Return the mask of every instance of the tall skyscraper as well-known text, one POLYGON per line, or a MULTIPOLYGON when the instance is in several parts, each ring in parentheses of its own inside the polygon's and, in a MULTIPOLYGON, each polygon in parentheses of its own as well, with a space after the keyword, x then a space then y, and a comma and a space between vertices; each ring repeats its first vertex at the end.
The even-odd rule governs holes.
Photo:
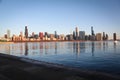
POLYGON ((7 38, 10 39, 10 30, 7 30, 7 38))
POLYGON ((91 28, 91 34, 92 36, 96 34, 94 34, 93 25, 91 28))
POLYGON ((76 40, 75 30, 74 32, 73 30, 73 39, 76 40))
POLYGON ((117 40, 116 33, 113 33, 113 39, 114 41, 117 40))
POLYGON ((79 31, 79 36, 80 40, 85 40, 85 31, 79 31))
POLYGON ((76 40, 78 40, 79 35, 79 31, 77 26, 76 28, 76 40))
POLYGON ((58 37, 57 32, 56 30, 54 35, 57 40, 58 37))
POLYGON ((25 28, 25 38, 28 38, 28 30, 26 25, 25 28))
POLYGON ((107 40, 105 38, 105 32, 103 32, 103 40, 107 40))
POLYGON ((95 33, 94 35, 93 25, 91 28, 91 35, 90 40, 95 40, 95 33))
POLYGON ((106 34, 106 40, 108 40, 109 36, 108 38, 108 34, 106 34))

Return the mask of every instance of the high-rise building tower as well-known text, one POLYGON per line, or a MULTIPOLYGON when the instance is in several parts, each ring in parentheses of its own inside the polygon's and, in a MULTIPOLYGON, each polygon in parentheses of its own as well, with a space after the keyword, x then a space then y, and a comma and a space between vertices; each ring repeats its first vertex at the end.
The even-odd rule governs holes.
POLYGON ((85 31, 79 31, 79 36, 80 40, 85 40, 85 31))
POLYGON ((105 40, 105 32, 103 32, 103 40, 105 40))
POLYGON ((91 33, 90 40, 94 40, 93 41, 95 40, 95 36, 93 28, 93 25, 91 28, 91 33))
POLYGON ((79 35, 79 31, 77 26, 76 28, 76 40, 78 40, 79 35))
POLYGON ((25 38, 28 38, 28 30, 26 25, 25 28, 25 38))
POLYGON ((57 40, 58 37, 57 32, 56 30, 54 35, 57 40))
POLYGON ((93 25, 91 28, 91 34, 92 36, 96 34, 94 34, 93 25))
POLYGON ((10 39, 10 30, 7 30, 7 38, 10 39))
POLYGON ((108 40, 109 36, 108 38, 108 34, 106 34, 106 40, 108 40))
POLYGON ((117 40, 116 33, 113 33, 113 39, 114 41, 117 40))
POLYGON ((75 41, 76 38, 75 31, 73 31, 73 38, 75 41))

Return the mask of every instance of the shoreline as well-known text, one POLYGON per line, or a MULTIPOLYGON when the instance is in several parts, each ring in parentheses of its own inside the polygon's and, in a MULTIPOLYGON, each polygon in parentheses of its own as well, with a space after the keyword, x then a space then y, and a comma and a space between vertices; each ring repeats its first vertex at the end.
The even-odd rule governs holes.
MULTIPOLYGON (((44 68, 46 70, 46 74, 44 75, 48 74, 52 75, 52 73, 48 71, 50 70, 50 71, 52 70, 53 71, 53 75, 60 76, 58 75, 64 76, 65 75, 61 75, 64 74, 67 76, 69 74, 71 76, 75 76, 76 78, 76 75, 78 79, 78 77, 82 78, 86 78, 85 79, 86 80, 120 80, 120 77, 118 75, 114 75, 106 73, 93 71, 83 70, 75 68, 72 68, 57 64, 51 63, 40 61, 30 59, 26 58, 19 57, 5 54, 0 53, 0 62, 2 58, 5 59, 9 59, 7 60, 11 63, 12 61, 12 63, 16 62, 16 64, 13 65, 18 65, 17 63, 24 64, 21 66, 26 66, 30 64, 31 65, 32 65, 31 69, 34 65, 34 67, 37 66, 37 69, 35 70, 38 70, 42 68, 44 72, 44 68), (63 74, 58 74, 60 75, 56 74, 57 73, 62 73, 63 74)), ((51 79, 49 78, 48 80, 55 80, 51 78, 51 79)), ((84 79, 80 79, 80 80, 84 80, 84 79)), ((18 69, 19 66, 17 66, 18 69)), ((32 73, 31 70, 30 72, 32 73)), ((44 73, 43 71, 42 73, 44 73)), ((38 75, 37 73, 36 75, 38 75)), ((59 80, 59 78, 57 79, 59 80)), ((45 80, 47 80, 46 78, 45 80)))
MULTIPOLYGON (((80 40, 44 40, 40 41, 12 41, 0 42, 1 43, 18 43, 31 42, 105 42, 101 40, 102 41, 98 41, 94 40, 96 41, 86 40, 88 41, 80 40)), ((104 40, 107 41, 114 41, 112 40, 104 40)))

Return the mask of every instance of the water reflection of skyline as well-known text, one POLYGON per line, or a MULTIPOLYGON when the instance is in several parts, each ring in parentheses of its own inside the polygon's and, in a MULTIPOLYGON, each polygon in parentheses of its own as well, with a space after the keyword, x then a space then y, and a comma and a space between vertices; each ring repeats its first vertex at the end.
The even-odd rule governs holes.
POLYGON ((25 43, 25 56, 29 55, 28 54, 28 43, 25 43))
POLYGON ((95 47, 95 43, 93 41, 91 44, 91 51, 93 57, 94 55, 95 47))
POLYGON ((108 42, 106 41, 102 41, 100 42, 48 42, 32 43, 22 43, 6 44, 0 44, 0 52, 10 54, 16 54, 28 56, 26 55, 31 54, 38 54, 42 55, 46 54, 47 55, 54 54, 69 53, 75 53, 76 55, 80 55, 82 52, 82 54, 85 53, 91 53, 91 56, 96 56, 94 55, 98 52, 107 52, 109 49, 110 48, 109 45, 112 47, 112 45, 115 52, 117 49, 117 43, 112 42, 108 44, 108 42))

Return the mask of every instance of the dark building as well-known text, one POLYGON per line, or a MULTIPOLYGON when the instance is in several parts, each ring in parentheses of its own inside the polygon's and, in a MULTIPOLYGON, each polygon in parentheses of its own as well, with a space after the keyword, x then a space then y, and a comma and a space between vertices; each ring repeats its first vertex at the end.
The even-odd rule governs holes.
POLYGON ((117 40, 116 37, 116 33, 113 33, 113 39, 114 41, 117 40))
POLYGON ((48 38, 49 36, 47 32, 46 31, 44 36, 48 38))
POLYGON ((55 35, 54 33, 56 40, 58 37, 57 32, 55 30, 55 35))
POLYGON ((25 38, 28 38, 28 30, 26 25, 25 28, 25 38))
POLYGON ((91 35, 90 40, 94 40, 93 41, 95 40, 95 36, 93 28, 93 25, 91 28, 91 35))
POLYGON ((73 40, 73 35, 71 34, 67 35, 66 35, 68 39, 69 40, 73 40))
POLYGON ((8 37, 6 33, 4 36, 4 38, 6 38, 7 40, 8 37))
POLYGON ((93 25, 91 28, 91 35, 94 36, 95 34, 94 35, 93 25))
POLYGON ((85 31, 79 31, 79 40, 85 40, 85 31))
POLYGON ((105 40, 106 40, 105 32, 103 32, 103 36, 102 39, 105 40))
POLYGON ((103 34, 102 40, 108 40, 108 34, 104 34, 106 33, 104 31, 103 34))
POLYGON ((89 40, 89 36, 87 35, 85 35, 85 40, 89 40))
POLYGON ((75 41, 76 38, 75 31, 73 31, 73 38, 75 41))
POLYGON ((35 34, 34 37, 36 39, 38 39, 38 34, 35 34))
POLYGON ((108 38, 108 34, 106 34, 106 40, 108 40, 109 36, 108 38))

